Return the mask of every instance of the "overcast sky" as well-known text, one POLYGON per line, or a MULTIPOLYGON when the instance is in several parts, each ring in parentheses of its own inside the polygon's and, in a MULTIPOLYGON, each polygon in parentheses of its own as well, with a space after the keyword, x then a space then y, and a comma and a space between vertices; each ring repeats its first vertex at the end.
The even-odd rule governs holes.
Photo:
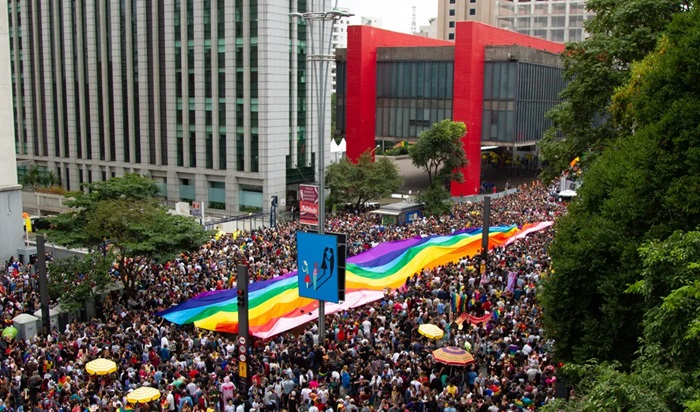
POLYGON ((377 18, 382 20, 382 28, 389 30, 408 33, 410 32, 412 17, 412 7, 416 5, 416 25, 418 29, 422 25, 428 25, 428 19, 437 16, 437 0, 338 0, 338 7, 348 7, 355 16, 351 20, 351 24, 359 24, 360 16, 377 18))

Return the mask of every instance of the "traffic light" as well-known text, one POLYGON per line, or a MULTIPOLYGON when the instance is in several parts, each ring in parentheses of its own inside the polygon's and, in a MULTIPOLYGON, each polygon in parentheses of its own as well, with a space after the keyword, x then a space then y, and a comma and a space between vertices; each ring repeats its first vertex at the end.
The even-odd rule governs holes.
POLYGON ((247 308, 247 299, 245 291, 239 289, 238 291, 237 289, 237 304, 239 308, 247 308))

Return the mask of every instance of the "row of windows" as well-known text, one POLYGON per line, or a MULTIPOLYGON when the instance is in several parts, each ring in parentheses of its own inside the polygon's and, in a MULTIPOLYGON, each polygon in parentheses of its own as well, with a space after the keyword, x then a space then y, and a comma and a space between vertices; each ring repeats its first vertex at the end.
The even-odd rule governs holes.
POLYGON ((526 142, 539 140, 543 134, 551 126, 551 122, 545 114, 560 101, 559 94, 566 84, 563 78, 563 69, 561 68, 512 61, 514 62, 486 62, 484 73, 484 94, 482 128, 482 140, 487 141, 514 142, 526 142))
MULTIPOLYGON (((476 8, 470 8, 469 11, 469 15, 473 16, 476 15, 476 8)), ((456 10, 454 9, 450 9, 449 12, 449 16, 456 16, 456 10)))
POLYGON ((406 98, 451 99, 453 92, 453 74, 454 66, 453 62, 421 62, 383 62, 377 63, 377 98, 406 98))

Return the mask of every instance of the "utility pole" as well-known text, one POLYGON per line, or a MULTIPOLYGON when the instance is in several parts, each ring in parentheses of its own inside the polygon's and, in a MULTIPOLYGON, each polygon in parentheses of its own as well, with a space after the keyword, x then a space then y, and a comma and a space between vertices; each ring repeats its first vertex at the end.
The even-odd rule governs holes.
MULTIPOLYGON (((331 54, 333 27, 336 21, 344 17, 349 17, 353 14, 336 9, 327 11, 302 13, 296 12, 290 13, 290 16, 306 19, 310 30, 310 52, 307 56, 307 61, 311 63, 314 75, 317 107, 318 145, 318 181, 319 185, 318 206, 318 234, 325 234, 325 124, 329 68, 330 62, 335 61, 335 55, 331 54), (314 23, 318 23, 317 32, 314 32, 314 23), (327 32, 327 23, 330 23, 330 28, 327 32), (318 33, 318 45, 315 39, 318 33), (328 40, 324 39, 328 34, 328 40)), ((319 300, 318 318, 319 326, 319 343, 325 338, 325 301, 319 300)))
POLYGON ((249 311, 248 288, 249 280, 248 267, 245 265, 238 265, 237 270, 237 295, 238 317, 238 350, 239 372, 238 389, 240 393, 247 394, 249 385, 248 360, 248 348, 250 340, 249 333, 249 311))
POLYGON ((36 238, 37 248, 37 265, 39 280, 40 298, 40 302, 42 318, 42 327, 44 336, 47 336, 51 332, 50 319, 49 296, 45 249, 45 240, 43 234, 37 234, 36 238))

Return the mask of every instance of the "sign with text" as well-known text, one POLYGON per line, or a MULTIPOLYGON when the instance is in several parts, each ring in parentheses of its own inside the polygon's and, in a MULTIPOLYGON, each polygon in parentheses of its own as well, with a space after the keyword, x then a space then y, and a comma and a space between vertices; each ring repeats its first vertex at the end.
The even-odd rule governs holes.
POLYGON ((337 303, 344 298, 345 280, 345 252, 344 235, 330 234, 320 234, 298 231, 297 236, 298 264, 298 282, 299 296, 329 302, 337 303))
POLYGON ((203 212, 202 208, 203 208, 202 202, 193 201, 191 207, 191 216, 199 218, 203 218, 203 212))
POLYGON ((299 185, 299 220, 301 224, 304 224, 317 226, 319 217, 319 189, 317 185, 299 185))

